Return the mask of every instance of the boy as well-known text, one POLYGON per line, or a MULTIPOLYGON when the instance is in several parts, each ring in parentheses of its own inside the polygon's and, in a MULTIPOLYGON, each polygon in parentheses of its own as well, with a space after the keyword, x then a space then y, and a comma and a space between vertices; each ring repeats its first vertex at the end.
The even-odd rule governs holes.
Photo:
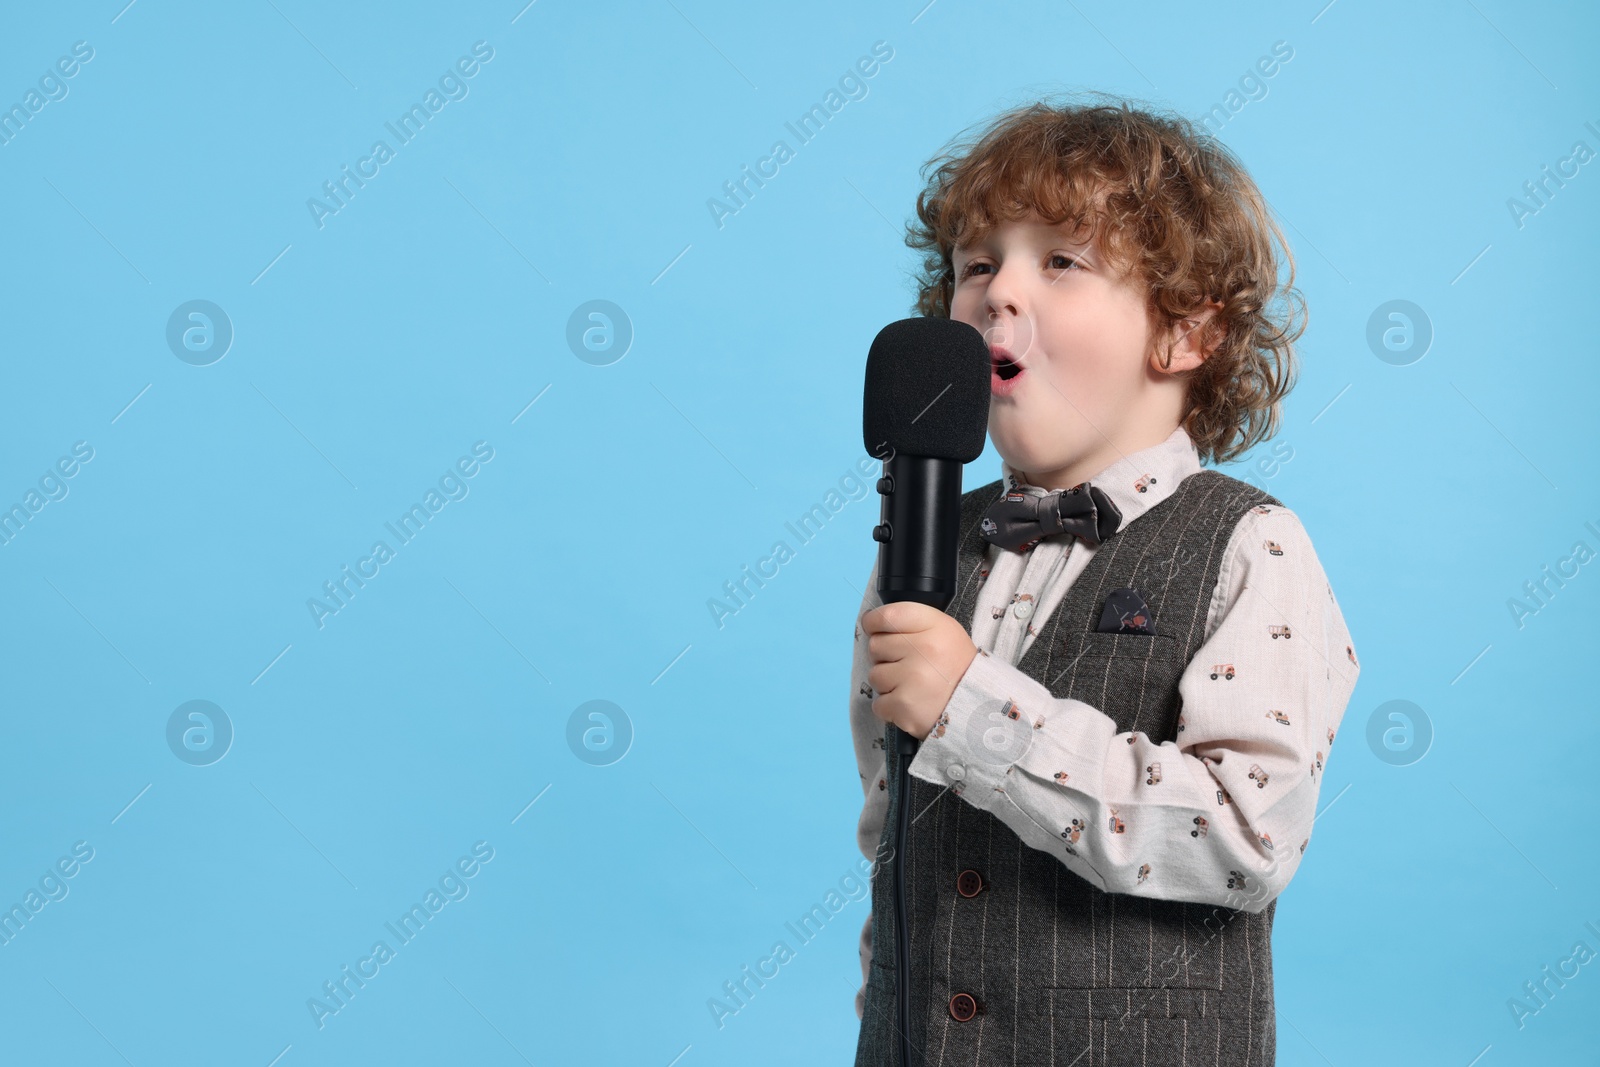
POLYGON ((1328 752, 1359 671, 1352 643, 1320 564, 1297 516, 1265 492, 1199 464, 1231 460, 1272 435, 1295 372, 1293 260, 1280 288, 1276 247, 1285 242, 1238 160, 1189 121, 1120 105, 1051 107, 1039 103, 1001 116, 980 140, 944 155, 922 195, 908 243, 925 251, 917 311, 966 321, 984 333, 992 354, 990 436, 1002 458, 1001 478, 963 495, 957 595, 945 612, 914 603, 881 604, 872 568, 856 633, 850 715, 864 799, 857 844, 875 863, 872 912, 862 932, 857 1067, 900 1065, 893 863, 905 862, 911 1050, 928 1067, 1053 1064, 1272 1065, 1276 1054, 1270 931, 1276 902, 1306 850, 1328 752), (920 739, 905 799, 895 794, 897 729, 920 739), (893 854, 899 803, 911 816, 904 857, 893 854))

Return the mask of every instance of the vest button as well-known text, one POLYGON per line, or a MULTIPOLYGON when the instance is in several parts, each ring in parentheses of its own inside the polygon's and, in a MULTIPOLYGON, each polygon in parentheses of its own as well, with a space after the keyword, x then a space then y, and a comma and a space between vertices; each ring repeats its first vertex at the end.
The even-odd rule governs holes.
POLYGON ((1014 605, 1013 612, 1017 618, 1025 620, 1031 617, 1033 613, 1033 605, 1031 601, 1021 601, 1014 605))
POLYGON ((970 898, 975 896, 985 887, 979 871, 967 869, 960 872, 956 881, 957 890, 963 897, 970 898))
POLYGON ((969 1021, 980 1011, 976 999, 966 993, 956 993, 949 1001, 949 1013, 956 1020, 962 1022, 969 1021))

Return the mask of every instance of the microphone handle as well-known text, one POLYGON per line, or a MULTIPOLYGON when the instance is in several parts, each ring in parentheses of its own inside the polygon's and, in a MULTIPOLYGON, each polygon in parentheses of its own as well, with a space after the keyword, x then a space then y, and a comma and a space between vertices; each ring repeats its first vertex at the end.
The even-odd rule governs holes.
POLYGON ((895 454, 884 460, 884 472, 876 487, 883 497, 880 524, 872 530, 874 539, 880 542, 877 589, 883 603, 912 600, 944 610, 955 594, 963 464, 958 460, 895 454))

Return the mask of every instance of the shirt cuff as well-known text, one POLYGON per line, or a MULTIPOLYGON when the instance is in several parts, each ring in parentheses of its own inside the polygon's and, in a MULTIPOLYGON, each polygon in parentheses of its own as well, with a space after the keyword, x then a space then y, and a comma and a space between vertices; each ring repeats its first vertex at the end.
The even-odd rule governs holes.
POLYGON ((1036 679, 981 650, 967 668, 939 718, 908 767, 912 776, 949 789, 980 809, 988 810, 1012 781, 1014 765, 1033 752, 1036 760, 1025 761, 1028 767, 1047 751, 1051 767, 1039 769, 1058 783, 1096 797, 1100 794, 1105 755, 1117 729, 1113 720, 1089 704, 1073 699, 1057 699, 1036 679), (1039 744, 1039 732, 1048 721, 1051 734, 1049 745, 1039 744))

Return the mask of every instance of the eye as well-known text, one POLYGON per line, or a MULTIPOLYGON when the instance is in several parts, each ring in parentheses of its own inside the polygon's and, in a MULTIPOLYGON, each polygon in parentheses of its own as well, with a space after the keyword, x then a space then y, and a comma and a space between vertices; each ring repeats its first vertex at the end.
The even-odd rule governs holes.
POLYGON ((1082 263, 1078 260, 1063 254, 1056 253, 1051 255, 1050 260, 1053 268, 1057 261, 1061 261, 1062 265, 1059 269, 1067 269, 1068 265, 1079 269, 1083 269, 1082 263))
POLYGON ((983 261, 970 261, 965 265, 960 273, 960 278, 964 279, 974 274, 979 268, 993 266, 983 261))

